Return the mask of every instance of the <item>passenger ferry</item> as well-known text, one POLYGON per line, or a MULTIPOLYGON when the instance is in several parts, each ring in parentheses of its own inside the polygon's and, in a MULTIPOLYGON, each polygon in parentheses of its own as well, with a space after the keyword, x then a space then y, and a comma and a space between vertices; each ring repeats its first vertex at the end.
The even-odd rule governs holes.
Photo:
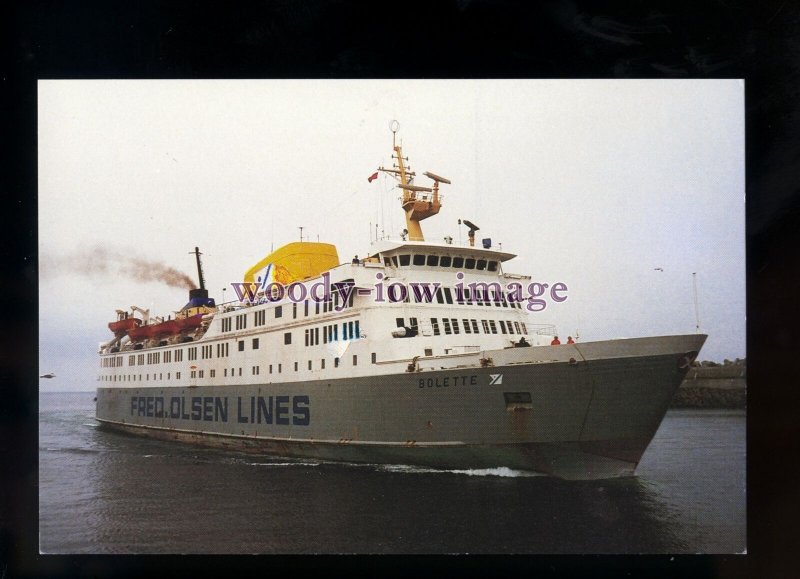
MULTIPOLYGON (((531 278, 507 269, 515 255, 484 239, 476 246, 477 225, 465 220, 469 241, 462 245, 447 236, 442 243, 425 240, 420 222, 439 213, 443 198, 439 188, 451 181, 428 171, 429 186, 418 186, 397 139, 393 126, 393 166, 377 169, 396 178, 407 223, 400 240, 376 239, 363 259, 341 261, 334 245, 303 240, 280 247, 245 272, 234 302, 216 304, 205 288, 199 249, 195 249, 200 287, 190 291, 189 302, 171 318, 151 318, 148 309, 117 310, 117 320, 108 324, 115 337, 100 345, 96 416, 102 428, 160 439, 267 454, 328 461, 418 465, 446 469, 509 467, 575 480, 631 476, 659 426, 676 391, 707 337, 697 334, 567 343, 557 343, 555 326, 531 323, 528 314, 542 295, 530 294, 531 278)), ((567 288, 552 286, 549 296, 561 300, 567 288)))

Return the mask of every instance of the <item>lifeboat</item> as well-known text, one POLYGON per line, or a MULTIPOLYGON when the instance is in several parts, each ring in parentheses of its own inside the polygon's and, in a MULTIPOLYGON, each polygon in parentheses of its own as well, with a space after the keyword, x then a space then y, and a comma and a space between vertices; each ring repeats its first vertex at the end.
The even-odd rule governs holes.
POLYGON ((177 323, 180 332, 191 330, 193 330, 201 326, 204 313, 203 315, 202 313, 180 319, 172 320, 177 323))
POLYGON ((161 323, 150 326, 150 337, 155 337, 155 338, 177 334, 181 331, 177 320, 168 320, 161 323))
POLYGON ((137 341, 145 339, 152 337, 152 329, 155 327, 152 325, 141 325, 136 327, 129 330, 128 335, 132 341, 137 341))
POLYGON ((139 327, 143 321, 137 318, 129 317, 129 318, 118 320, 114 322, 110 322, 108 325, 109 330, 113 332, 116 337, 121 337, 127 334, 132 330, 139 327))

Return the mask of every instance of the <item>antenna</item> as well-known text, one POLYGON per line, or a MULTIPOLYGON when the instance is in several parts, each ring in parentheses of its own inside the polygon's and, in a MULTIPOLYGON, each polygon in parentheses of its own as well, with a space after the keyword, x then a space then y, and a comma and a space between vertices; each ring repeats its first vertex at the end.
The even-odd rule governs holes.
POLYGON ((204 277, 203 275, 201 262, 200 257, 201 253, 196 245, 194 252, 189 252, 190 254, 193 253, 196 255, 196 261, 197 265, 200 289, 202 290, 205 289, 204 277))
POLYGON ((303 231, 304 227, 303 226, 299 226, 300 232, 300 242, 304 241, 303 240, 303 231))
POLYGON ((696 333, 699 333, 699 315, 698 300, 696 278, 696 272, 693 272, 693 287, 694 301, 696 321, 696 333))

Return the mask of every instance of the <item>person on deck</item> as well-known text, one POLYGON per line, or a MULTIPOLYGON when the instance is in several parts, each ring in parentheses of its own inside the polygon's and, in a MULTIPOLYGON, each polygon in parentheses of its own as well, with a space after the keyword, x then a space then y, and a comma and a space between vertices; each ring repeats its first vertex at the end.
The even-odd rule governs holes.
POLYGON ((555 336, 553 340, 551 341, 551 345, 560 345, 561 343, 558 337, 559 336, 555 336))
POLYGON ((571 336, 568 336, 567 343, 568 344, 574 344, 575 342, 571 336))

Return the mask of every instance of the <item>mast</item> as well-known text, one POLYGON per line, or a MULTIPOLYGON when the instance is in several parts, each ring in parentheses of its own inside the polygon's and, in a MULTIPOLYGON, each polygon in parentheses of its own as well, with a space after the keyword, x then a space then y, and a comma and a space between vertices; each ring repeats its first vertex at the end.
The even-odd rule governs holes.
POLYGON ((401 205, 406 215, 406 223, 409 240, 414 241, 425 241, 420 224, 421 221, 438 213, 441 206, 441 198, 439 194, 439 182, 450 184, 449 180, 429 172, 424 172, 425 175, 434 181, 432 188, 413 185, 412 182, 415 175, 406 164, 408 158, 403 156, 401 146, 396 143, 396 133, 400 124, 394 120, 391 125, 393 136, 393 157, 396 161, 391 169, 379 167, 380 171, 392 174, 400 183, 396 186, 403 190, 401 205))
POLYGON ((196 246, 194 252, 188 252, 190 253, 194 253, 196 257, 196 261, 198 273, 199 283, 199 289, 204 290, 205 288, 204 278, 202 268, 201 260, 200 258, 201 252, 199 252, 199 248, 196 246))

